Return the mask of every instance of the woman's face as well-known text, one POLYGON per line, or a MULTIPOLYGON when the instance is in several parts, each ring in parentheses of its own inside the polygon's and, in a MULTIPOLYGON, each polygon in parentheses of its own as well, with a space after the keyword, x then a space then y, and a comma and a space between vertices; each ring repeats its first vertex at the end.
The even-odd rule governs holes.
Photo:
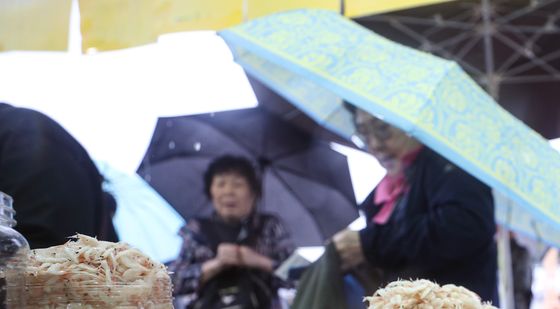
POLYGON ((222 219, 231 222, 239 221, 247 217, 253 209, 255 202, 255 194, 252 190, 246 178, 235 172, 228 173, 218 174, 213 177, 210 189, 210 193, 214 208, 222 219))
POLYGON ((387 171, 390 174, 399 173, 402 168, 401 159, 408 153, 420 146, 419 142, 407 135, 402 131, 397 128, 390 125, 362 110, 358 109, 355 115, 355 123, 357 131, 361 138, 367 146, 368 152, 374 156, 387 171))

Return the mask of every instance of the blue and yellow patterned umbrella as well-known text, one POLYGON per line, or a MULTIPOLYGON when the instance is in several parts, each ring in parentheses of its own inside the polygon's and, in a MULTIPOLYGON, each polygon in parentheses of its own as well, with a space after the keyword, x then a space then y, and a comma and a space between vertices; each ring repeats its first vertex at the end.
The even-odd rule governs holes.
POLYGON ((498 220, 512 229, 529 234, 552 244, 560 245, 560 156, 544 139, 502 108, 455 63, 392 42, 333 12, 318 10, 299 10, 267 16, 220 32, 232 50, 237 60, 249 73, 284 97, 319 123, 349 139, 355 134, 351 116, 341 105, 342 99, 352 102, 357 106, 404 130, 493 188, 501 197, 496 205, 498 220))

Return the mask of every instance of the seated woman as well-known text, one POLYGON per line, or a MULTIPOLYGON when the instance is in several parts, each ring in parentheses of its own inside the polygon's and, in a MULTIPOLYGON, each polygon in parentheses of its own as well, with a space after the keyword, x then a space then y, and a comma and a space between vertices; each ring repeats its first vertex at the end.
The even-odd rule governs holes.
POLYGON ((205 192, 212 203, 215 213, 209 218, 199 218, 191 219, 181 232, 184 242, 178 259, 169 265, 174 286, 174 293, 178 295, 194 293, 195 299, 189 304, 189 308, 270 308, 276 294, 276 289, 279 283, 272 273, 275 268, 293 252, 294 246, 286 230, 279 220, 274 216, 257 212, 256 202, 261 192, 260 182, 250 161, 244 158, 226 155, 211 162, 204 176, 205 192))

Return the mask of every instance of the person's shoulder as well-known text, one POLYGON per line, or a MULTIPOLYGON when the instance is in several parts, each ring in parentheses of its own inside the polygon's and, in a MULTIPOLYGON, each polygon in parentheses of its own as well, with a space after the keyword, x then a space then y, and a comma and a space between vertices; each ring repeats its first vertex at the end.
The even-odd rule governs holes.
POLYGON ((211 220, 209 219, 211 218, 201 217, 194 217, 190 219, 186 223, 181 230, 181 233, 185 234, 190 233, 194 233, 198 234, 200 233, 202 228, 201 226, 211 220))
POLYGON ((28 109, 16 107, 5 103, 0 103, 0 127, 4 132, 8 132, 12 134, 18 134, 22 132, 34 132, 36 135, 35 131, 39 133, 41 131, 37 130, 42 126, 38 123, 43 123, 43 115, 36 111, 28 109))
POLYGON ((255 213, 254 222, 255 222, 255 226, 259 227, 262 229, 269 229, 275 227, 284 227, 285 225, 282 219, 277 215, 273 213, 263 212, 257 212, 259 213, 255 213))
POLYGON ((420 158, 419 162, 424 168, 428 174, 443 176, 457 174, 468 174, 455 164, 436 152, 429 148, 425 147, 420 158))
POLYGON ((427 177, 434 180, 436 184, 438 179, 443 182, 450 183, 461 183, 465 185, 480 187, 487 190, 487 186, 474 176, 436 152, 428 148, 427 147, 423 162, 427 177))
POLYGON ((425 146, 424 146, 418 158, 420 162, 421 162, 426 165, 434 167, 443 167, 451 163, 451 162, 435 151, 425 146))
POLYGON ((38 122, 42 122, 57 123, 48 116, 36 110, 27 108, 13 106, 6 103, 0 103, 0 115, 12 120, 15 123, 19 123, 27 128, 32 127, 28 125, 31 123, 38 122))
POLYGON ((37 110, 22 107, 18 107, 3 103, 0 109, 0 126, 9 133, 28 137, 40 138, 42 142, 57 148, 67 151, 71 149, 75 153, 80 153, 82 156, 87 153, 78 141, 58 122, 49 116, 37 110))

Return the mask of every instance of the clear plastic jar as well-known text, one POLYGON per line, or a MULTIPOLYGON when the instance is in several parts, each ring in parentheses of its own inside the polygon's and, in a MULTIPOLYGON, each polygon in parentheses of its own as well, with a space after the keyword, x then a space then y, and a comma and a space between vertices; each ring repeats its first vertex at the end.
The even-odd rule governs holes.
POLYGON ((29 245, 25 238, 18 232, 13 229, 16 224, 12 197, 0 191, 0 308, 24 308, 24 302, 23 292, 24 286, 24 275, 27 259, 29 252, 29 245))

